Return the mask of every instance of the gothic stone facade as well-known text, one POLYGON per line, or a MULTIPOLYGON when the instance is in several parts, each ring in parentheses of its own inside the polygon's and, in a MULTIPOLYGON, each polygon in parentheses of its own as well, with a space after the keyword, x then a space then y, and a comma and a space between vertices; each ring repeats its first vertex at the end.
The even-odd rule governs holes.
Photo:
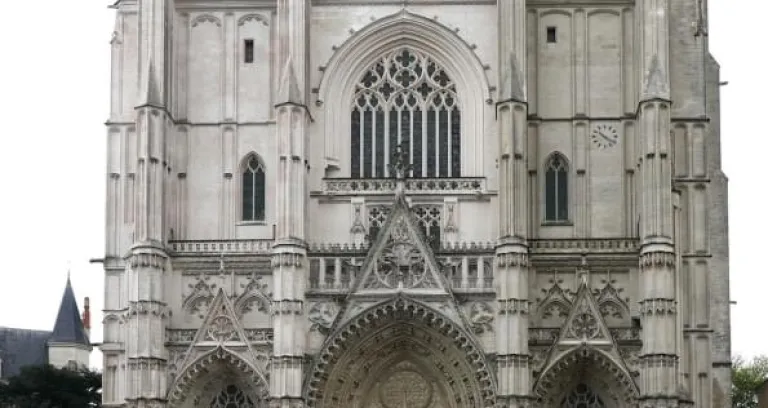
POLYGON ((707 50, 707 4, 698 0, 118 0, 112 42, 111 114, 108 123, 106 286, 103 353, 105 406, 154 407, 422 407, 729 407, 730 357, 726 178, 720 169, 719 67, 707 50))

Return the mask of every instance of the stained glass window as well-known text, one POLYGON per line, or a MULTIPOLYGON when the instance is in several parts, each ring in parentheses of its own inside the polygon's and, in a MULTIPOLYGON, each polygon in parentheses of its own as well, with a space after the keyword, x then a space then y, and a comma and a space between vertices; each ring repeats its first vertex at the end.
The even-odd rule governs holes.
POLYGON ((593 392, 588 386, 582 383, 576 386, 564 399, 562 403, 562 408, 605 408, 604 404, 598 395, 593 392))
POLYGON ((265 218, 265 203, 266 199, 265 176, 264 168, 261 162, 255 155, 251 155, 244 166, 242 174, 242 221, 263 221, 265 218))
POLYGON ((245 394, 235 385, 228 385, 211 400, 210 408, 256 408, 256 406, 249 397, 245 394))
POLYGON ((455 85, 442 67, 430 57, 406 48, 401 48, 382 57, 365 73, 357 85, 351 108, 351 177, 356 178, 374 178, 393 177, 388 166, 398 145, 405 145, 413 166, 410 177, 459 177, 461 169, 461 114, 455 85))
POLYGON ((545 173, 545 221, 563 222, 568 221, 568 172, 567 163, 564 157, 557 152, 551 155, 546 164, 545 173))

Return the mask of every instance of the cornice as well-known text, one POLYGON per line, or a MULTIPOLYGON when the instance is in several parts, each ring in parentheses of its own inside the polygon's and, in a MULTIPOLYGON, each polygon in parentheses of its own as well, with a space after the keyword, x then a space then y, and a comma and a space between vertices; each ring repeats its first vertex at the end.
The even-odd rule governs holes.
POLYGON ((273 0, 228 0, 222 1, 200 0, 176 0, 175 4, 177 11, 184 10, 184 11, 197 10, 209 10, 213 9, 218 10, 250 10, 259 9, 276 10, 277 1, 273 0))

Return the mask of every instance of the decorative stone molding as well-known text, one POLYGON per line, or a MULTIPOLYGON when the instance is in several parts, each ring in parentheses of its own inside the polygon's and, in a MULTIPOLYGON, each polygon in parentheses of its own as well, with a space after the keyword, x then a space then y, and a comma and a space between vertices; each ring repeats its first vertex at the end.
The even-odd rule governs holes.
POLYGON ((484 407, 495 406, 496 387, 494 377, 490 371, 481 347, 475 344, 473 336, 454 324, 452 320, 430 307, 402 295, 398 295, 393 299, 376 305, 361 313, 341 327, 335 330, 326 340, 323 347, 318 354, 308 377, 307 398, 307 406, 316 406, 326 388, 326 384, 335 367, 346 351, 355 346, 361 335, 373 333, 386 326, 398 321, 423 325, 447 336, 459 350, 469 365, 473 367, 474 379, 479 385, 483 400, 484 407))
POLYGON ((190 314, 196 315, 200 318, 204 317, 207 311, 207 308, 215 296, 215 292, 217 288, 216 284, 211 282, 211 276, 200 275, 196 277, 195 283, 188 284, 188 286, 191 290, 184 298, 182 302, 182 306, 185 311, 190 314))
MULTIPOLYGON (((528 329, 528 337, 530 345, 550 345, 556 341, 561 330, 560 328, 545 328, 537 327, 528 329)), ((616 342, 620 344, 641 344, 640 330, 636 328, 610 328, 609 331, 616 342)))
POLYGON ((273 268, 284 267, 293 267, 298 268, 302 266, 305 258, 304 254, 296 253, 277 253, 273 255, 271 264, 273 268))
POLYGON ((147 357, 129 357, 127 360, 127 367, 131 369, 147 371, 148 372, 165 370, 167 367, 167 361, 163 359, 147 357))
MULTIPOLYGON (((198 329, 166 329, 165 342, 169 344, 187 345, 193 342, 198 329)), ((248 341, 252 344, 263 344, 273 342, 273 332, 271 328, 258 328, 256 329, 244 329, 245 335, 248 341)))
POLYGON ((162 253, 152 251, 154 252, 131 252, 128 261, 132 269, 143 268, 156 268, 165 271, 168 257, 162 253))
POLYGON ((528 255, 524 253, 500 253, 496 255, 496 263, 498 267, 503 268, 526 267, 529 265, 528 260, 528 255))
POLYGON ((645 316, 654 316, 673 315, 677 313, 676 306, 676 302, 671 299, 647 299, 640 302, 640 313, 645 316))
POLYGON ((283 315, 290 314, 299 315, 303 314, 303 302, 299 300, 277 300, 272 302, 271 315, 283 315))
MULTIPOLYGON (((468 195, 487 194, 486 182, 485 178, 477 177, 468 177, 464 178, 414 178, 405 180, 405 192, 410 195, 468 195)), ((323 179, 321 192, 313 192, 313 195, 332 196, 354 196, 367 195, 371 196, 384 195, 394 195, 397 180, 393 178, 381 178, 379 179, 323 179)))
POLYGON ((643 269, 658 267, 669 268, 674 268, 676 264, 676 257, 674 253, 666 252, 648 252, 640 255, 639 264, 640 268, 643 269))
POLYGON ((549 280, 551 286, 547 289, 540 289, 544 294, 544 298, 537 298, 537 313, 541 319, 560 318, 566 318, 570 312, 572 305, 572 301, 574 294, 568 289, 562 289, 563 280, 555 273, 554 277, 549 280))
POLYGON ((251 275, 248 280, 247 284, 241 283, 240 286, 243 290, 241 294, 235 298, 233 306, 237 316, 241 317, 254 310, 254 305, 256 310, 265 313, 269 313, 271 308, 271 293, 268 292, 268 285, 263 280, 263 276, 251 275))
POLYGON ((167 318, 171 316, 171 311, 165 303, 154 301, 129 301, 127 310, 123 313, 126 319, 138 315, 150 315, 162 318, 167 318))
POLYGON ((507 315, 518 314, 525 315, 529 314, 530 304, 529 300, 523 299, 517 299, 511 298, 509 299, 498 299, 498 306, 497 313, 500 315, 507 315))

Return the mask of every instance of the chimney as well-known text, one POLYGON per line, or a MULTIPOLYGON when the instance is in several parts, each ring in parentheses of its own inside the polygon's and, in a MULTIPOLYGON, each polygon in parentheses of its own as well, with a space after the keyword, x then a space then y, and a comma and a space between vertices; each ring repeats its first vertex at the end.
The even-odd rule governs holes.
POLYGON ((85 297, 84 302, 84 309, 82 317, 82 321, 86 336, 90 337, 91 322, 90 321, 90 310, 89 297, 85 297))

